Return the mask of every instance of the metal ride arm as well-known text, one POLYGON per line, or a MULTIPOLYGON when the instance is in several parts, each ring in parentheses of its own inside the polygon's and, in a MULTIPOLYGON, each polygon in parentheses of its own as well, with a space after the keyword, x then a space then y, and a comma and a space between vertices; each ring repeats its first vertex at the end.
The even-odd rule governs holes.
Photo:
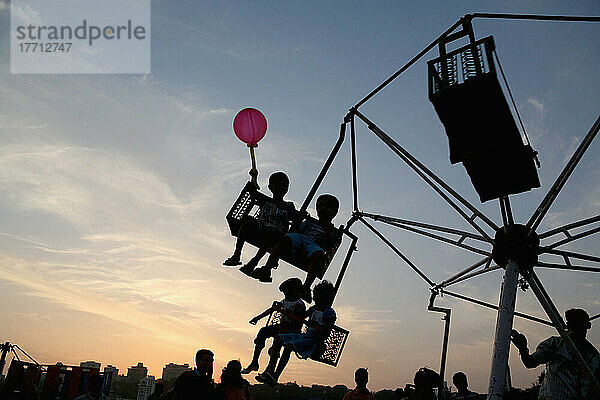
POLYGON ((345 274, 351 258, 353 252, 357 250, 356 244, 359 238, 348 230, 357 219, 353 216, 348 222, 345 227, 343 233, 346 235, 352 240, 349 248, 341 268, 339 273, 335 285, 334 300, 341 285, 342 280, 345 274))
POLYGON ((487 257, 468 267, 464 270, 435 286, 435 289, 439 289, 461 281, 468 277, 475 276, 493 269, 489 267, 493 258, 487 257), (471 272, 475 270, 482 265, 484 265, 484 269, 474 273, 471 272))
POLYGON ((538 261, 535 265, 539 267, 555 269, 562 269, 579 271, 594 272, 600 272, 600 268, 594 267, 579 266, 571 265, 566 265, 554 263, 550 263, 540 262, 538 261))
POLYGON ((493 244, 493 239, 474 221, 478 217, 492 229, 497 230, 498 226, 454 190, 390 137, 382 130, 360 112, 353 110, 356 116, 363 120, 370 130, 378 137, 412 169, 427 183, 450 205, 476 230, 489 242, 493 244), (449 196, 451 196, 474 214, 470 216, 449 196))
POLYGON ((300 214, 306 211, 315 194, 323 180, 339 150, 345 138, 346 122, 343 122, 340 127, 340 132, 339 137, 330 154, 309 192, 300 209, 300 214))
POLYGON ((529 220, 526 225, 529 228, 533 231, 535 231, 541 222, 570 176, 597 134, 600 129, 600 115, 582 141, 573 155, 559 176, 529 220))
POLYGON ((526 20, 573 22, 600 22, 600 17, 576 16, 558 16, 542 15, 520 14, 481 13, 480 13, 475 13, 471 14, 467 14, 460 19, 447 29, 439 36, 398 70, 361 100, 353 108, 357 109, 367 102, 390 83, 407 70, 437 45, 443 39, 454 40, 467 35, 470 33, 464 26, 470 24, 472 20, 476 18, 491 19, 503 19, 526 20), (462 31, 454 32, 460 26, 463 26, 462 31))
POLYGON ((434 287, 435 283, 430 279, 413 263, 399 250, 382 234, 375 228, 371 225, 362 217, 358 217, 359 222, 360 221, 368 228, 374 233, 404 261, 424 280, 428 283, 430 287, 434 287))
POLYGON ((543 247, 539 249, 542 250, 541 254, 545 253, 559 255, 564 258, 566 263, 570 265, 570 261, 569 258, 575 258, 590 261, 596 262, 600 262, 600 257, 588 255, 580 253, 565 251, 549 249, 543 247))
POLYGON ((431 311, 444 313, 444 317, 441 319, 445 321, 444 336, 442 350, 440 372, 440 381, 438 387, 438 392, 442 397, 444 392, 444 388, 443 384, 445 379, 445 371, 449 334, 451 311, 451 309, 434 306, 435 298, 438 294, 437 290, 432 290, 427 310, 431 311))
MULTIPOLYGON (((540 239, 544 239, 561 233, 565 235, 567 239, 568 238, 575 237, 568 230, 574 229, 588 225, 600 221, 600 215, 599 215, 571 223, 565 225, 540 234, 539 235, 540 239)), ((554 244, 547 247, 553 248, 557 247, 561 244, 554 244)), ((595 231, 591 233, 597 232, 598 230, 595 231)))
POLYGON ((433 230, 461 236, 458 242, 462 242, 466 239, 469 238, 489 243, 484 237, 468 232, 452 228, 450 228, 414 221, 385 216, 376 214, 372 214, 363 212, 359 212, 360 216, 368 217, 377 221, 381 221, 387 223, 392 223, 392 222, 405 225, 421 227, 426 229, 433 230))
MULTIPOLYGON (((485 307, 496 310, 498 310, 499 307, 493 304, 485 302, 480 300, 474 299, 469 297, 442 289, 440 293, 443 295, 447 295, 469 302, 485 307)), ((549 326, 553 326, 552 322, 544 320, 540 318, 532 316, 519 312, 514 312, 514 315, 522 318, 540 323, 549 326)))
POLYGON ((490 252, 462 243, 466 238, 470 238, 486 242, 488 241, 481 236, 476 235, 471 233, 449 228, 428 224, 389 217, 361 212, 357 212, 358 215, 369 218, 415 233, 435 239, 440 241, 445 242, 481 255, 491 256, 490 252), (415 228, 412 226, 417 226, 423 228, 442 232, 455 235, 460 235, 459 239, 455 240, 429 232, 423 229, 415 228))

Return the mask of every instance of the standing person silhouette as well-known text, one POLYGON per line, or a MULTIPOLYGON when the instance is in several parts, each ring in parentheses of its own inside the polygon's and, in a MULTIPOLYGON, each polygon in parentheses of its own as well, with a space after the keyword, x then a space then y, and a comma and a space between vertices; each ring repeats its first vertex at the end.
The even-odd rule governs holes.
MULTIPOLYGON (((600 393, 592 393, 593 388, 587 376, 581 372, 569 352, 565 342, 561 337, 553 336, 541 342, 534 353, 529 354, 526 337, 514 329, 511 334, 511 340, 519 350, 521 360, 526 368, 534 368, 542 364, 546 364, 545 374, 540 388, 539 399, 550 400, 591 400, 600 398, 600 393)), ((588 313, 582 309, 570 309, 565 312, 567 324, 567 332, 581 355, 594 374, 596 379, 600 379, 600 355, 597 349, 586 339, 587 331, 591 326, 588 313)))
POLYGON ((216 400, 253 400, 249 389, 250 383, 241 376, 241 363, 237 360, 231 360, 223 370, 221 376, 221 382, 216 388, 216 400))
POLYGON ((466 374, 463 372, 458 372, 453 375, 452 381, 457 389, 457 393, 452 394, 450 400, 473 400, 478 398, 479 394, 475 392, 468 390, 468 383, 466 374))
POLYGON ((214 354, 209 349, 202 349, 197 351, 195 359, 196 363, 196 369, 182 373, 175 382, 170 394, 171 400, 213 400, 215 394, 212 376, 213 372, 214 354))
POLYGON ((352 390, 345 394, 342 400, 375 400, 375 396, 368 390, 366 386, 368 382, 368 370, 365 368, 358 368, 355 372, 355 378, 356 388, 352 390))
POLYGON ((434 390, 438 385, 440 381, 440 375, 435 371, 425 367, 422 367, 417 371, 413 380, 415 388, 412 398, 412 400, 436 400, 436 396, 434 390))
POLYGON ((154 392, 149 396, 148 396, 147 400, 162 400, 164 399, 164 395, 165 385, 160 382, 156 382, 154 392))

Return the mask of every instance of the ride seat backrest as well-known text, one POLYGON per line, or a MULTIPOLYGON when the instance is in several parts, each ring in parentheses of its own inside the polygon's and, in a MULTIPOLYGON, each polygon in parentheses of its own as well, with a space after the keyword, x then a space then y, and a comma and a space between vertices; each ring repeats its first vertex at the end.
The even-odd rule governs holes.
MULTIPOLYGON (((311 358, 312 360, 336 367, 337 365, 349 334, 349 331, 336 325, 334 325, 324 343, 324 348, 317 358, 311 358)), ((266 326, 268 326, 281 323, 282 312, 277 311, 273 311, 267 321, 266 326)), ((307 325, 303 324, 302 332, 306 332, 307 325)))
MULTIPOLYGON (((231 208, 226 217, 231 233, 234 237, 238 236, 242 223, 245 218, 249 218, 256 219, 261 207, 262 202, 273 202, 270 197, 254 189, 251 182, 248 182, 242 190, 236 201, 231 208)), ((343 231, 343 227, 338 227, 335 231, 332 245, 330 249, 325 249, 325 264, 323 270, 317 274, 321 280, 342 242, 343 231)), ((307 264, 307 260, 300 257, 283 256, 281 259, 298 268, 306 272, 308 268, 307 264)), ((263 246, 263 242, 261 237, 249 237, 245 240, 254 246, 259 248, 263 246)), ((309 216, 306 218, 316 220, 309 216)))

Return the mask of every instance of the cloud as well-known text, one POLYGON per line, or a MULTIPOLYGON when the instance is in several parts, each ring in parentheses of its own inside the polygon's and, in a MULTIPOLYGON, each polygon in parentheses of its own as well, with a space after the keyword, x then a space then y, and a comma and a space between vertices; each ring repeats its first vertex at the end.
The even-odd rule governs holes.
POLYGON ((123 153, 63 143, 42 143, 38 141, 25 141, 0 147, 0 183, 0 200, 5 211, 36 217, 36 224, 57 234, 41 235, 25 223, 19 226, 26 234, 8 230, 0 234, 0 246, 10 249, 10 254, 0 252, 3 267, 0 271, 0 279, 24 286, 31 295, 62 304, 71 309, 100 315, 125 324, 140 326, 171 342, 193 343, 195 334, 201 334, 218 344, 234 335, 248 336, 255 328, 240 325, 239 320, 246 320, 250 303, 233 313, 221 299, 244 299, 243 291, 230 285, 228 271, 215 270, 214 260, 218 254, 231 250, 232 240, 225 230, 224 215, 207 217, 209 209, 213 210, 221 200, 210 195, 215 183, 211 178, 185 201, 175 194, 163 180, 123 153), (53 223, 44 224, 51 215, 53 223))
MULTIPOLYGON (((13 1, 10 8, 11 10, 11 17, 17 25, 22 25, 26 26, 31 25, 40 25, 40 20, 39 13, 30 6, 22 2, 13 1)), ((6 3, 3 0, 0 4, 0 10, 4 8, 8 7, 6 3)))
POLYGON ((338 319, 343 322, 344 326, 353 332, 353 335, 370 335, 382 332, 389 332, 391 326, 401 324, 401 320, 394 316, 394 312, 390 310, 374 310, 361 308, 353 306, 341 306, 336 308, 338 315, 338 319))
POLYGON ((18 119, 13 118, 8 115, 4 115, 0 114, 0 129, 25 129, 27 130, 40 129, 48 127, 47 123, 39 121, 34 117, 30 116, 24 118, 18 119))
POLYGON ((534 97, 530 97, 527 99, 527 103, 533 106, 539 113, 543 114, 545 110, 544 105, 544 103, 539 99, 534 97))

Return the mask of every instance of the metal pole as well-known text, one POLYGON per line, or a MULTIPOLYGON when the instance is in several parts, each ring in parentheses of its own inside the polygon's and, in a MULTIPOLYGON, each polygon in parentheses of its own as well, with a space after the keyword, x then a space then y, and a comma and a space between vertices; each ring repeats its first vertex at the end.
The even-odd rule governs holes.
MULTIPOLYGON (((446 289, 441 289, 442 295, 447 295, 479 305, 485 307, 499 311, 499 306, 495 305, 479 300, 466 296, 445 290, 446 289)), ((513 316, 519 317, 533 321, 550 326, 553 326, 552 322, 548 321, 532 316, 515 311, 513 316)))
POLYGON ((536 230, 561 190, 578 164, 582 157, 593 141, 600 128, 600 115, 586 135, 573 155, 559 176, 529 220, 526 225, 532 232, 536 230))
POLYGON ((378 137, 429 185, 433 189, 467 221, 468 223, 491 243, 494 242, 485 231, 474 222, 475 216, 477 216, 491 228, 495 230, 500 229, 497 225, 446 183, 406 150, 360 112, 356 111, 356 115, 361 119, 374 134, 378 137), (453 198, 459 201, 462 205, 474 214, 470 217, 453 201, 449 197, 441 188, 448 192, 453 198))
POLYGON ((254 149, 259 146, 256 144, 252 145, 248 145, 250 151, 251 161, 251 169, 249 172, 253 184, 257 190, 260 190, 260 187, 257 181, 258 173, 257 167, 256 166, 256 162, 254 149))
POLYGON ((10 351, 11 345, 10 347, 10 342, 5 342, 4 344, 0 345, 1 350, 0 361, 0 376, 2 375, 4 367, 6 362, 6 358, 8 351, 10 351))
POLYGON ((596 16, 571 16, 549 15, 518 14, 489 13, 474 13, 465 15, 465 18, 469 17, 472 19, 476 18, 499 19, 529 20, 547 21, 570 22, 600 22, 600 17, 596 16))
POLYGON ((443 345, 441 358, 440 373, 440 380, 438 388, 438 399, 442 399, 444 395, 444 391, 445 371, 447 354, 449 334, 450 323, 451 309, 447 308, 437 307, 433 305, 437 292, 433 290, 428 307, 428 310, 431 311, 440 312, 446 314, 442 318, 445 322, 443 345))
POLYGON ((352 241, 349 248, 338 276, 334 287, 335 289, 334 300, 341 285, 341 283, 346 271, 352 255, 357 249, 356 242, 357 244, 358 237, 348 231, 348 227, 347 226, 344 233, 352 239, 352 241))
POLYGON ((503 282, 497 319, 492 362, 489 384, 488 395, 488 400, 502 400, 506 382, 506 369, 508 364, 508 360, 510 347, 510 338, 513 322, 518 282, 518 266, 515 261, 509 260, 506 266, 503 282))
POLYGON ((409 68, 427 53, 436 46, 441 39, 449 34, 458 28, 462 23, 462 19, 456 22, 422 50, 402 67, 361 100, 353 107, 357 109, 365 103, 400 75, 409 68))
POLYGON ((352 173, 353 179, 352 183, 353 195, 353 211, 359 211, 358 198, 358 189, 357 172, 356 143, 355 118, 353 114, 350 121, 351 127, 351 155, 352 173))
POLYGON ((316 180, 310 190, 305 200, 301 207, 300 212, 304 212, 308 207, 314 196, 317 190, 324 178, 329 169, 341 146, 344 140, 345 136, 346 122, 343 122, 340 127, 339 137, 335 145, 316 180))
POLYGON ((374 233, 389 247, 405 262, 424 280, 428 283, 431 288, 436 284, 430 279, 413 263, 399 250, 382 234, 375 228, 371 225, 363 218, 359 216, 359 220, 368 228, 374 233))

